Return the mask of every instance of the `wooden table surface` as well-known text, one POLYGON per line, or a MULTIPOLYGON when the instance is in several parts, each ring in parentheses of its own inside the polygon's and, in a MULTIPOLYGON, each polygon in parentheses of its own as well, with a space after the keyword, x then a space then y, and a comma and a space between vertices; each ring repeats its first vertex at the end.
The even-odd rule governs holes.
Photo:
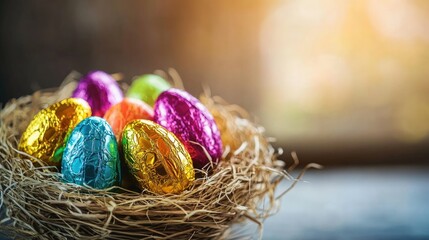
MULTIPOLYGON (((388 167, 361 167, 312 170, 305 175, 304 182, 299 183, 294 189, 282 198, 280 211, 274 216, 265 221, 263 233, 263 239, 396 239, 429 239, 429 166, 392 166, 388 167)), ((247 223, 243 226, 236 226, 235 230, 254 232, 258 228, 256 224, 247 223)), ((285 188, 289 182, 284 182, 281 187, 285 188)), ((251 239, 257 239, 258 235, 254 234, 251 239)))

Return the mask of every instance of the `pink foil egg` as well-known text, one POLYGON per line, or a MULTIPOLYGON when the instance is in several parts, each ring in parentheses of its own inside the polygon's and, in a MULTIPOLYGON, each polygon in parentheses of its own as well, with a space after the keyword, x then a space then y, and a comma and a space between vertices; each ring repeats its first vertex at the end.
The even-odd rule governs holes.
POLYGON ((197 99, 188 93, 184 91, 172 88, 161 93, 155 102, 154 111, 154 119, 159 124, 175 134, 182 142, 190 154, 195 168, 201 169, 209 164, 209 158, 206 153, 207 152, 215 166, 218 162, 222 154, 222 144, 219 131, 213 117, 204 105, 197 99))
POLYGON ((102 71, 91 71, 86 75, 81 78, 75 90, 72 95, 73 98, 79 98, 83 99, 88 102, 92 110, 93 116, 103 117, 106 111, 113 105, 120 102, 123 98, 123 94, 121 90, 115 80, 108 74, 102 71))

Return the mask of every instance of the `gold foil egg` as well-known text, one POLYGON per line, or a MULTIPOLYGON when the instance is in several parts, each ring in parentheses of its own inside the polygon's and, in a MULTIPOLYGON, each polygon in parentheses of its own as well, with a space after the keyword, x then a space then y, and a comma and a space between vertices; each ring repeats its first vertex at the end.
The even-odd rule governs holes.
POLYGON ((125 160, 129 170, 138 182, 141 189, 147 189, 156 193, 180 193, 190 185, 195 180, 195 175, 191 157, 183 145, 174 134, 170 132, 163 127, 149 120, 135 120, 128 123, 125 127, 122 134, 122 143, 125 160))
POLYGON ((50 165, 54 165, 59 166, 62 157, 62 153, 67 135, 77 124, 87 117, 91 116, 91 108, 85 100, 73 98, 68 98, 52 105, 42 110, 36 114, 22 135, 18 146, 19 150, 23 151, 31 155, 44 161, 50 165))

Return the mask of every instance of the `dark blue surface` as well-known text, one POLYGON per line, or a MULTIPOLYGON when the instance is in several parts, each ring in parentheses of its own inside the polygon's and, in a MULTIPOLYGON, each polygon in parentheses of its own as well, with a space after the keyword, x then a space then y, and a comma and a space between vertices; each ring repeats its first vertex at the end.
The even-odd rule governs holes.
MULTIPOLYGON (((396 167, 365 167, 312 170, 304 176, 305 182, 301 182, 281 200, 281 209, 279 213, 265 221, 263 239, 399 239, 429 239, 429 167, 394 166, 396 167)), ((246 227, 250 229, 256 229, 256 225, 249 223, 246 227)), ((286 188, 287 181, 281 187, 286 188)))

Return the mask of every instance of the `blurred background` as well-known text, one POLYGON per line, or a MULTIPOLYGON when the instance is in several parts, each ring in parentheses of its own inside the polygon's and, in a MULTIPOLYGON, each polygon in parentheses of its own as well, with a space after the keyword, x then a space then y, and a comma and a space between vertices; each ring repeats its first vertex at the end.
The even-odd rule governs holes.
POLYGON ((286 151, 298 151, 301 161, 340 164, 365 164, 425 162, 429 152, 429 27, 429 3, 422 1, 236 1, 111 1, 107 4, 101 1, 60 1, 8 1, 1 3, 1 34, 0 97, 3 104, 9 99, 29 94, 40 89, 59 86, 67 74, 74 70, 85 73, 93 69, 100 69, 112 73, 122 72, 129 83, 132 77, 159 69, 175 68, 184 80, 185 87, 197 97, 202 91, 202 86, 209 86, 213 94, 221 96, 230 102, 238 104, 249 110, 286 151))
POLYGON ((159 69, 175 68, 181 76, 187 89, 197 97, 202 91, 203 86, 209 86, 213 94, 221 96, 231 103, 238 104, 249 110, 286 151, 298 151, 301 161, 340 164, 421 163, 426 161, 429 151, 429 27, 429 4, 425 1, 308 1, 114 1, 107 4, 102 1, 47 1, 3 1, 0 11, 1 27, 0 99, 3 104, 10 99, 29 94, 40 89, 59 86, 67 74, 74 70, 84 73, 94 69, 99 69, 112 73, 122 72, 129 83, 132 77, 159 69))
MULTIPOLYGON (((18 1, 1 1, 0 14, 0 100, 3 105, 10 99, 29 94, 39 89, 57 87, 72 70, 84 73, 94 69, 123 74, 125 81, 130 82, 132 77, 159 69, 175 68, 181 76, 186 89, 195 96, 201 94, 204 86, 209 86, 213 95, 220 95, 229 102, 243 106, 265 127, 269 135, 277 139, 276 146, 284 149, 286 153, 296 151, 302 163, 316 162, 326 166, 325 170, 307 175, 312 184, 305 184, 292 192, 284 211, 271 221, 275 226, 276 220, 296 216, 299 220, 289 223, 296 232, 293 239, 332 238, 348 236, 359 238, 429 237, 423 215, 429 213, 425 203, 429 198, 428 182, 429 132, 429 1, 407 0, 315 0, 159 1, 18 1), (326 228, 326 219, 337 219, 341 223, 326 228), (392 199, 400 202, 386 206, 378 204, 392 199), (386 218, 398 220, 378 225, 386 218), (346 203, 354 204, 355 210, 344 211, 352 206, 346 203), (378 234, 358 235, 370 231, 378 234), (415 203, 414 208, 406 208, 415 203)), ((280 227, 271 229, 275 233, 268 238, 276 239, 276 233, 288 230, 280 227)), ((283 158, 290 161, 287 153, 283 158)))

